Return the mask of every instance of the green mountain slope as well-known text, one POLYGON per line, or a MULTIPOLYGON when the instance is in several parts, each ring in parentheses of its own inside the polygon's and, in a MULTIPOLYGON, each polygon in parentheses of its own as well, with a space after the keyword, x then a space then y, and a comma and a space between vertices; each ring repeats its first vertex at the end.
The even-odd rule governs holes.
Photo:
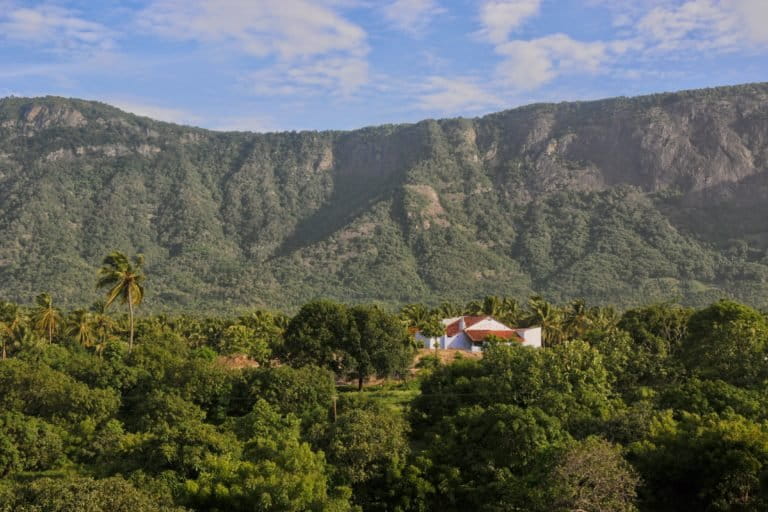
POLYGON ((25 302, 44 289, 70 304, 92 302, 94 273, 103 255, 114 249, 147 255, 151 307, 158 308, 220 309, 248 305, 290 307, 320 295, 348 301, 372 300, 390 303, 468 299, 487 294, 527 295, 536 292, 558 301, 576 297, 625 305, 671 298, 698 305, 726 295, 761 306, 768 303, 768 83, 740 86, 590 102, 533 105, 476 119, 429 120, 410 125, 384 126, 347 132, 221 133, 163 123, 127 114, 102 103, 56 98, 5 98, 0 104, 0 296, 25 302))

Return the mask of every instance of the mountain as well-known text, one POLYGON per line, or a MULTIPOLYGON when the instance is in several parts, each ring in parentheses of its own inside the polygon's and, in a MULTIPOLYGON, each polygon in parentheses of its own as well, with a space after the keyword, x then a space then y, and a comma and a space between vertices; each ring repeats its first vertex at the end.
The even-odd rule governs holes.
POLYGON ((414 124, 380 126, 347 132, 223 133, 165 123, 132 115, 101 103, 53 97, 1 99, 0 110, 0 296, 27 303, 39 291, 49 291, 63 303, 85 305, 95 300, 94 273, 104 255, 114 249, 147 255, 148 306, 157 309, 222 309, 254 305, 291 308, 315 296, 385 303, 463 301, 489 293, 524 297, 536 292, 558 302, 576 298, 626 305, 668 299, 699 305, 727 295, 762 307, 768 300, 768 83, 585 102, 532 105, 474 119, 428 120, 414 124))

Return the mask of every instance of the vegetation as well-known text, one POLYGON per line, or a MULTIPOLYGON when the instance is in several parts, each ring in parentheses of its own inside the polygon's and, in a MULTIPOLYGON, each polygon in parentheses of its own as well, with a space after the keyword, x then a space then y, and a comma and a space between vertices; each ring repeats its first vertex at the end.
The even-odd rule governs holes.
MULTIPOLYGON (((63 313, 55 308, 52 296, 42 293, 34 306, 0 303, 0 334, 4 351, 0 376, 0 511, 65 512, 73 510, 150 512, 213 511, 431 511, 498 510, 623 512, 709 510, 761 510, 768 507, 768 408, 765 361, 768 356, 768 320, 762 312, 724 299, 698 311, 666 303, 618 312, 577 300, 561 307, 534 296, 527 302, 492 295, 462 306, 446 303, 434 308, 413 303, 394 313, 378 306, 346 305, 322 299, 305 304, 294 317, 258 310, 236 317, 108 314, 102 304, 63 313), (447 365, 434 355, 424 356, 412 373, 416 343, 411 333, 434 328, 446 314, 490 314, 517 325, 545 324, 546 348, 535 349, 488 339, 482 359, 458 357, 447 365), (365 387, 373 376, 385 381, 365 387)), ((129 305, 136 296, 124 288, 125 276, 140 275, 123 255, 111 254, 98 282, 110 276, 110 299, 124 295, 129 305)))
POLYGON ((59 307, 72 309, 92 301, 87 283, 104 255, 117 248, 128 254, 146 254, 153 292, 142 307, 155 313, 175 311, 231 313, 233 307, 285 308, 292 312, 318 296, 354 304, 377 303, 389 306, 475 300, 487 294, 520 297, 537 294, 558 304, 580 296, 592 303, 625 307, 671 300, 699 308, 724 296, 761 308, 768 304, 766 179, 766 83, 639 98, 529 106, 476 119, 441 120, 344 132, 312 132, 271 134, 219 133, 162 123, 126 114, 104 104, 58 98, 0 99, 0 279, 6 299, 31 303, 39 290, 49 290, 59 307))

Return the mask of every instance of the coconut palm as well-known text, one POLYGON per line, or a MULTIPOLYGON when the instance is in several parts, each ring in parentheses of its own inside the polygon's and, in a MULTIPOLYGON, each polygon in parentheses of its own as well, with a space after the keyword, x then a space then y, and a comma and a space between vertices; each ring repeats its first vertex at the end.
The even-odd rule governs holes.
POLYGON ((580 338, 593 323, 591 312, 584 300, 578 299, 571 302, 568 306, 565 312, 565 316, 563 326, 565 332, 569 338, 580 338))
POLYGON ((400 318, 405 327, 411 329, 417 329, 423 323, 429 320, 431 313, 425 305, 419 303, 414 304, 409 304, 403 307, 400 312, 400 318))
POLYGON ((515 326, 521 321, 523 313, 522 307, 516 299, 508 297, 503 297, 501 304, 501 311, 499 320, 511 326, 515 326))
POLYGON ((93 304, 90 309, 92 328, 95 335, 95 345, 96 351, 100 356, 110 336, 116 325, 113 319, 107 314, 105 304, 102 300, 93 304))
POLYGON ((93 313, 83 309, 78 309, 69 315, 67 329, 67 334, 73 338, 81 345, 85 347, 90 347, 93 345, 94 331, 93 313))
POLYGON ((2 359, 6 359, 9 351, 9 347, 18 347, 22 345, 24 341, 29 339, 31 335, 28 323, 28 318, 19 306, 10 302, 0 303, 0 339, 2 343, 2 359))
POLYGON ((140 305, 143 300, 144 294, 142 283, 145 277, 140 271, 143 264, 143 256, 139 255, 130 260, 122 252, 116 251, 105 257, 103 265, 98 274, 97 288, 108 288, 105 303, 106 309, 118 299, 129 308, 129 352, 133 348, 135 324, 134 319, 134 307, 140 305))
POLYGON ((596 329, 608 332, 613 332, 617 330, 619 321, 621 317, 619 313, 611 306, 606 306, 604 307, 595 307, 591 308, 590 313, 591 322, 596 329))
POLYGON ((53 306, 53 298, 47 293, 42 293, 36 297, 36 302, 37 306, 33 316, 36 329, 43 335, 47 335, 49 343, 52 343, 54 332, 58 331, 61 321, 61 315, 59 309, 53 306))
POLYGON ((463 313, 463 307, 455 303, 449 302, 442 302, 436 311, 438 315, 442 318, 451 318, 461 316, 463 313))
POLYGON ((10 340, 12 336, 12 332, 7 322, 0 322, 0 333, 1 355, 1 360, 7 360, 7 345, 10 340))
POLYGON ((544 345, 550 347, 559 343, 563 340, 562 316, 559 309, 541 297, 536 296, 531 298, 529 302, 530 315, 527 321, 530 326, 536 325, 541 327, 544 345))
POLYGON ((475 300, 467 304, 466 309, 467 313, 471 315, 486 315, 498 318, 502 316, 504 312, 503 305, 503 300, 497 296, 485 296, 482 301, 475 300))

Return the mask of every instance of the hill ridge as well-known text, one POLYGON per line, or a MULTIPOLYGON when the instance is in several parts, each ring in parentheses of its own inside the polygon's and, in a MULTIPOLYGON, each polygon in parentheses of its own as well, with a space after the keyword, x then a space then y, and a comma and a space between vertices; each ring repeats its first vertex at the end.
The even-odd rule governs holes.
POLYGON ((352 301, 378 300, 384 303, 460 301, 491 293, 524 296, 536 292, 560 301, 578 297, 624 305, 671 298, 698 305, 727 295, 758 305, 768 304, 768 293, 762 290, 768 271, 765 200, 768 196, 768 82, 625 98, 529 105, 476 118, 455 118, 341 131, 269 132, 220 132, 162 122, 127 113, 103 103, 57 98, 0 100, 0 230, 7 235, 0 243, 0 296, 28 302, 38 291, 50 291, 66 303, 90 301, 93 273, 103 255, 113 249, 147 253, 150 277, 150 308, 224 309, 255 304, 289 308, 318 295, 352 301))

